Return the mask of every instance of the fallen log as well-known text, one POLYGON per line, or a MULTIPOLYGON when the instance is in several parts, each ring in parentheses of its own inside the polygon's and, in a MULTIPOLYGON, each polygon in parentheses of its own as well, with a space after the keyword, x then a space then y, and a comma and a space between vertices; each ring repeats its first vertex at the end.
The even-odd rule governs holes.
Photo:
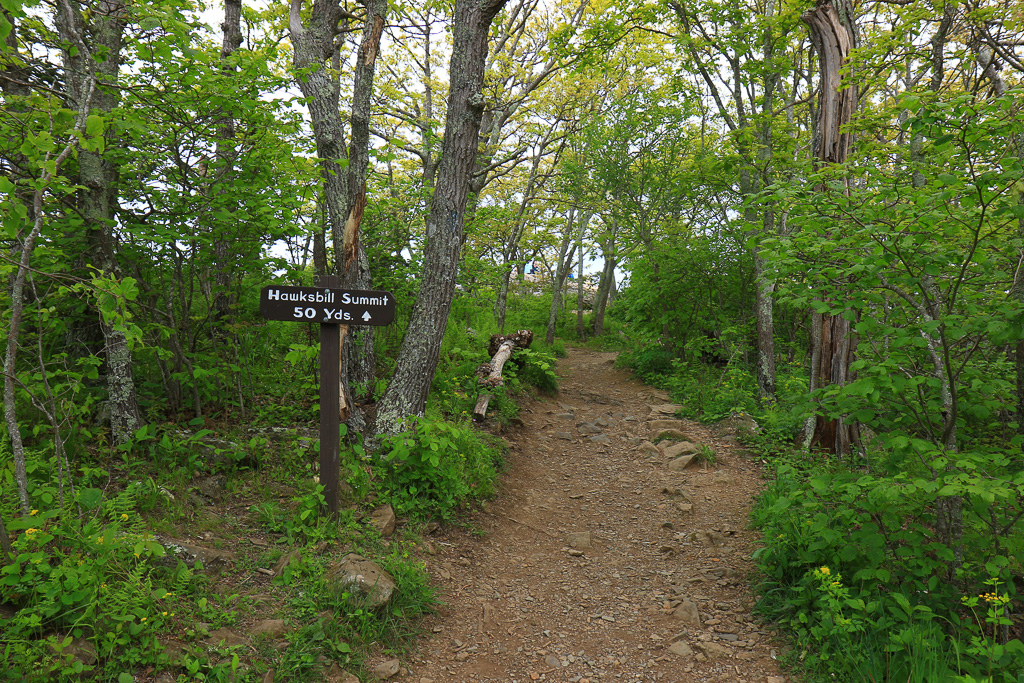
MULTIPOLYGON (((505 364, 511 356, 514 350, 521 348, 529 348, 533 338, 533 333, 529 330, 520 330, 508 335, 492 335, 489 346, 489 352, 492 357, 490 362, 481 364, 477 370, 478 384, 486 388, 494 388, 503 384, 502 371, 505 364)), ((490 391, 484 391, 479 397, 473 412, 474 416, 479 419, 485 419, 489 402, 493 395, 490 391)))

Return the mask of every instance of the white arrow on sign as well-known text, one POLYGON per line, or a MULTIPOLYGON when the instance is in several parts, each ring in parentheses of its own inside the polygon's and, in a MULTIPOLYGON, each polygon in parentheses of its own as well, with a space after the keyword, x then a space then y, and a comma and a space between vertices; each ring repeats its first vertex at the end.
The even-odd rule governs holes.
POLYGON ((370 313, 367 311, 363 313, 362 319, 365 321, 369 321, 371 318, 370 313))

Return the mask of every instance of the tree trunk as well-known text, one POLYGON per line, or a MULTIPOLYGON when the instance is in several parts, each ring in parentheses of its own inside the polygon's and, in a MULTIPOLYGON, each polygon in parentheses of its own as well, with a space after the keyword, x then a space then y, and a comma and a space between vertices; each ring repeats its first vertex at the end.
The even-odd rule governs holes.
POLYGON ((583 317, 584 287, 584 240, 588 222, 581 222, 580 229, 577 235, 577 291, 576 322, 577 340, 582 341, 585 336, 585 329, 583 317))
MULTIPOLYGON (((816 7, 804 13, 801 18, 809 27, 811 39, 819 58, 821 72, 814 146, 817 167, 844 163, 848 156, 852 135, 845 128, 850 121, 857 104, 857 85, 844 81, 841 73, 856 42, 853 8, 850 0, 838 0, 839 6, 832 0, 818 0, 816 7)), ((849 321, 841 315, 821 314, 819 347, 811 352, 819 358, 810 371, 816 375, 815 385, 820 388, 832 385, 843 386, 847 383, 855 349, 849 321)), ((849 452, 855 440, 855 425, 842 419, 817 415, 809 447, 840 455, 849 452)), ((823 186, 818 191, 827 191, 823 186)))
MULTIPOLYGON (((368 161, 370 103, 386 8, 385 0, 367 0, 364 30, 356 58, 351 111, 351 142, 346 150, 344 124, 340 109, 339 88, 334 76, 338 68, 326 69, 325 60, 338 61, 334 38, 344 14, 337 2, 314 2, 307 23, 303 24, 301 14, 302 0, 291 0, 289 28, 293 46, 293 66, 303 76, 296 79, 306 101, 314 134, 322 179, 326 226, 335 250, 334 272, 340 276, 341 287, 351 289, 373 289, 368 260, 360 238, 361 222, 366 203, 366 178, 368 161), (347 167, 338 162, 344 158, 348 160, 347 167)), ((371 392, 375 371, 372 328, 358 327, 354 331, 343 325, 342 334, 341 381, 339 386, 341 419, 350 423, 352 434, 365 431, 364 415, 355 410, 351 386, 362 387, 365 396, 371 392)))
POLYGON ((595 337, 604 334, 604 320, 610 291, 614 278, 614 270, 617 264, 616 251, 616 242, 618 227, 617 217, 612 223, 610 235, 602 246, 604 258, 604 263, 593 305, 593 329, 595 337))
MULTIPOLYGON (((343 288, 365 290, 372 289, 372 277, 367 256, 361 238, 361 222, 366 202, 366 181, 368 170, 371 104, 376 62, 383 30, 387 5, 386 0, 367 0, 367 15, 360 45, 356 58, 350 126, 351 136, 349 151, 347 217, 344 230, 343 247, 338 267, 343 288)), ((351 391, 342 393, 343 405, 342 419, 346 420, 353 432, 366 433, 365 417, 361 411, 353 410, 352 402, 365 402, 372 397, 376 372, 374 349, 374 328, 369 326, 358 326, 349 329, 343 338, 341 362, 345 388, 351 391)))
POLYGON ((395 373, 377 411, 377 432, 392 433, 399 431, 404 417, 422 414, 437 365, 455 287, 470 178, 476 158, 479 129, 484 106, 482 91, 489 26, 507 0, 456 0, 453 27, 453 45, 449 71, 450 83, 445 132, 437 180, 426 225, 426 240, 421 284, 408 329, 403 341, 395 373))
MULTIPOLYGON (((107 115, 118 106, 117 83, 127 10, 123 0, 103 0, 90 14, 91 22, 87 24, 80 9, 65 1, 58 5, 57 28, 67 47, 63 55, 67 76, 68 98, 77 109, 95 77, 97 85, 92 97, 92 110, 100 115, 107 115), (94 59, 92 51, 103 50, 103 59, 94 59)), ((114 229, 117 199, 118 166, 99 153, 83 149, 78 155, 80 189, 76 197, 87 229, 88 254, 91 264, 107 276, 119 277, 114 229)), ((107 379, 113 443, 120 445, 131 439, 141 423, 133 376, 133 366, 130 347, 123 328, 110 322, 101 312, 100 321, 107 361, 107 379)), ((113 135, 108 132, 106 150, 114 147, 113 135)))
MULTIPOLYGON (((553 286, 553 293, 545 339, 546 343, 551 344, 554 340, 557 323, 557 318, 563 297, 562 294, 567 276, 571 269, 576 248, 574 244, 570 250, 569 246, 572 239, 576 212, 575 208, 571 208, 568 216, 566 232, 561 243, 553 286)), ((583 222, 589 221, 589 215, 584 214, 584 218, 579 219, 583 222)))
MULTIPOLYGON (((233 261, 230 254, 230 242, 225 234, 216 235, 214 242, 215 270, 214 281, 215 289, 212 300, 211 318, 215 323, 230 322, 234 305, 231 289, 233 282, 233 261)), ((235 123, 233 114, 229 113, 223 117, 217 132, 216 156, 218 161, 217 182, 224 185, 218 192, 227 194, 233 174, 234 163, 237 155, 235 145, 235 123)), ((243 37, 240 29, 242 0, 224 0, 224 21, 221 26, 223 32, 221 55, 221 70, 228 75, 235 74, 235 69, 229 59, 240 48, 243 37)), ((217 324, 214 329, 215 334, 220 334, 221 328, 217 324)))

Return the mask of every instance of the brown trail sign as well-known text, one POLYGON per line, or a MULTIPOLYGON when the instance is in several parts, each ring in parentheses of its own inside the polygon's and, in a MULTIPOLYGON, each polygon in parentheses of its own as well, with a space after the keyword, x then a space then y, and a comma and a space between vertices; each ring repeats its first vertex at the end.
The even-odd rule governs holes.
POLYGON ((322 276, 318 287, 305 287, 270 285, 261 290, 260 313, 269 320, 320 323, 320 476, 324 486, 324 495, 328 512, 335 516, 339 510, 339 434, 341 395, 344 389, 340 375, 341 340, 350 325, 384 326, 391 323, 395 316, 395 300, 391 292, 381 291, 337 289, 338 276, 322 276))

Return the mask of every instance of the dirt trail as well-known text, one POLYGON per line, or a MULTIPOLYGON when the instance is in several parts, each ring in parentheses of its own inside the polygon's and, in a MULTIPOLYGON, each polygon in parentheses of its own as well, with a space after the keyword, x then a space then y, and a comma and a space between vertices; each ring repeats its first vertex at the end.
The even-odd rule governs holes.
POLYGON ((713 681, 780 683, 786 679, 776 666, 772 635, 750 617, 752 598, 747 581, 756 534, 746 526, 752 497, 760 486, 760 468, 727 437, 717 438, 701 424, 686 423, 685 433, 715 449, 717 464, 707 467, 693 463, 679 473, 668 469, 666 456, 638 449, 637 442, 652 436, 648 420, 661 417, 651 407, 666 403, 667 395, 639 383, 613 365, 615 354, 576 350, 559 363, 560 391, 557 397, 531 403, 520 414, 525 425, 511 437, 510 462, 498 497, 473 518, 474 529, 446 528, 428 539, 426 561, 439 586, 444 606, 430 624, 419 651, 395 681, 497 681, 519 683, 536 680, 568 682, 713 681), (580 433, 580 424, 595 425, 601 433, 580 433))

